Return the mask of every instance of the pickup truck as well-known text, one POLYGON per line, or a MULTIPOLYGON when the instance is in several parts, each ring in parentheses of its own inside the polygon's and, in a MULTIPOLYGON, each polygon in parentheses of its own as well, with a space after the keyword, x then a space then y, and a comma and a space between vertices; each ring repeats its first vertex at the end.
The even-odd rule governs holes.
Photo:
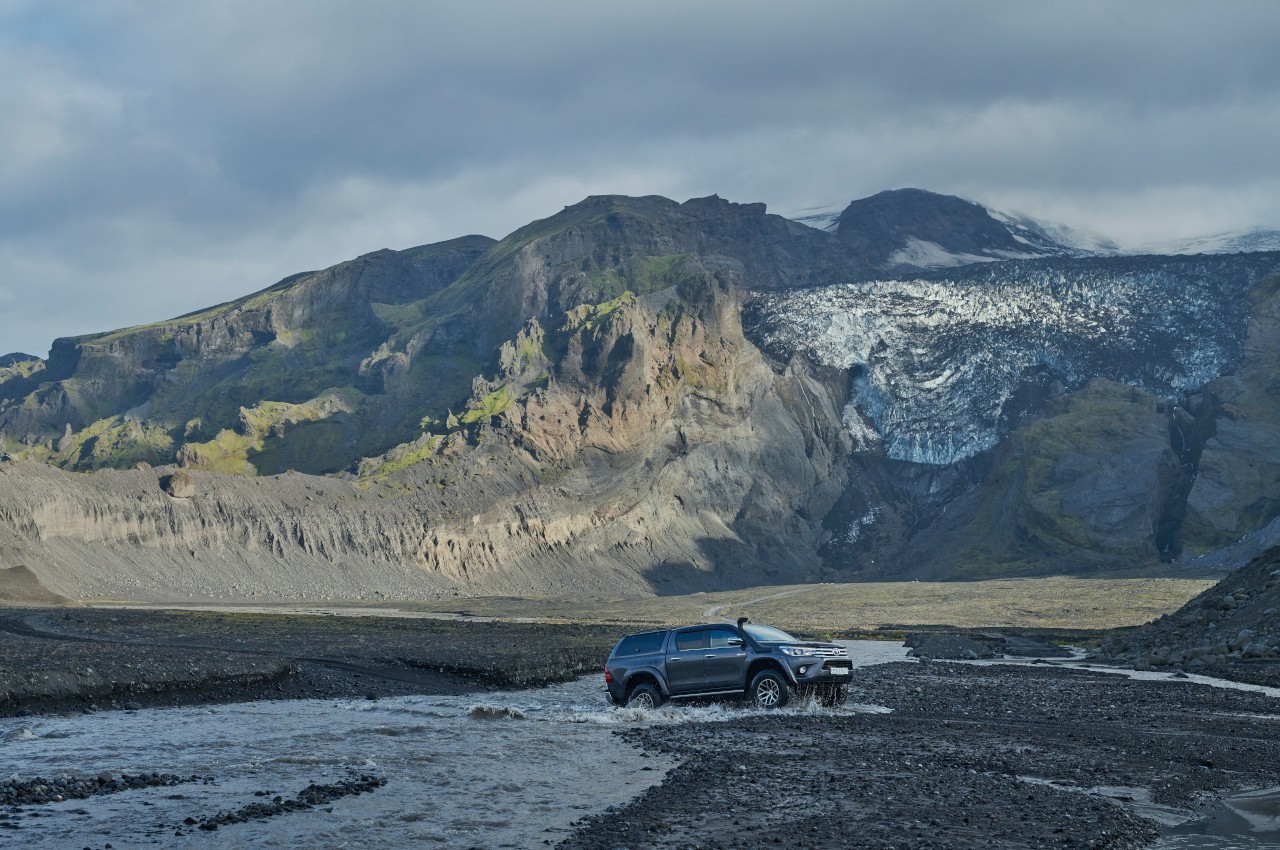
POLYGON ((846 649, 838 644, 802 641, 772 626, 750 623, 742 617, 736 623, 704 624, 630 634, 619 641, 606 663, 604 674, 609 701, 616 706, 655 708, 672 699, 705 698, 742 698, 759 708, 769 709, 783 707, 795 694, 812 694, 827 706, 842 704, 847 697, 853 664, 846 649))

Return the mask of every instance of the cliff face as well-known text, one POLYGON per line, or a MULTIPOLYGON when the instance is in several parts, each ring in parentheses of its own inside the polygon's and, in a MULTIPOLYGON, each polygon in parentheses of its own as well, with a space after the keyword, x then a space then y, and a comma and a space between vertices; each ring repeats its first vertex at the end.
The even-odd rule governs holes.
POLYGON ((0 463, 0 558, 11 564, 34 564, 47 590, 72 597, 191 598, 397 598, 452 593, 514 593, 683 591, 816 576, 822 518, 840 489, 837 461, 849 448, 838 417, 846 399, 805 361, 774 369, 743 336, 729 275, 698 268, 686 283, 648 296, 625 295, 572 311, 546 329, 534 318, 500 351, 500 367, 491 379, 477 379, 469 406, 416 439, 362 464, 360 476, 345 480, 296 474, 251 478, 194 471, 195 496, 175 499, 161 489, 167 468, 75 475, 30 462, 0 463))
POLYGON ((392 350, 422 347, 406 314, 454 280, 494 243, 481 236, 399 252, 381 251, 323 271, 295 276, 255 295, 168 322, 55 342, 48 362, 32 375, 0 382, 0 427, 11 448, 21 443, 38 450, 30 453, 72 470, 172 461, 180 447, 197 466, 236 472, 295 468, 319 472, 343 468, 357 458, 397 442, 423 414, 407 417, 400 411, 406 394, 427 395, 427 409, 442 409, 465 398, 471 380, 479 371, 478 358, 460 353, 441 370, 414 369, 394 357, 392 350))
POLYGON ((714 197, 679 204, 662 198, 594 197, 496 241, 480 237, 367 256, 323 271, 295 276, 250 297, 159 324, 57 342, 49 361, 14 355, 0 365, 0 567, 22 564, 51 592, 72 596, 303 598, 310 594, 358 598, 457 593, 661 592, 823 578, 984 576, 1158 564, 1218 548, 1280 515, 1275 363, 1278 256, 1074 258, 959 200, 907 194, 904 209, 882 213, 893 197, 851 211, 831 234, 714 197), (982 262, 930 273, 891 258, 909 232, 957 251, 986 251, 982 262), (1052 257, 985 263, 1009 248, 1002 238, 1052 257), (185 488, 162 487, 179 467, 192 477, 194 496, 185 488))
POLYGON ((1252 317, 1239 366, 1230 373, 1207 384, 1201 400, 1207 415, 1185 424, 1197 451, 1195 487, 1191 487, 1187 503, 1186 539, 1198 553, 1224 546, 1263 526, 1280 512, 1280 361, 1280 275, 1274 275, 1251 292, 1252 317))
POLYGON ((1055 570, 1075 571, 1186 558, 1223 546, 1277 516, 1276 389, 1273 378, 1277 254, 1217 257, 1136 257, 1041 260, 979 265, 914 277, 853 283, 758 296, 747 307, 748 332, 777 357, 799 351, 850 374, 850 401, 843 416, 858 449, 850 458, 849 489, 826 522, 833 535, 823 551, 829 566, 861 575, 972 576, 1055 570))

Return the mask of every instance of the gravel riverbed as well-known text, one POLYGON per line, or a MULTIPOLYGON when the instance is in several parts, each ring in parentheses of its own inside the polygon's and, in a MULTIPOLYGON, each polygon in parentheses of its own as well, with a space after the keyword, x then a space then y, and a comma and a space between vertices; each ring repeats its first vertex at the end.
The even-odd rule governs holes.
MULTIPOLYGON (((610 800, 589 805, 594 778, 569 772, 552 782, 577 811, 545 839, 571 850, 627 848, 940 848, 1089 847, 1248 848, 1280 845, 1280 704, 1274 696, 1180 680, 1134 680, 1101 670, 1061 664, 894 662, 858 669, 849 705, 837 711, 713 711, 665 707, 651 714, 618 712, 591 701, 602 698, 593 676, 623 627, 550 625, 331 617, 289 617, 78 609, 0 610, 0 712, 11 716, 121 708, 143 717, 145 708, 296 697, 339 701, 324 710, 358 719, 365 699, 441 695, 447 700, 565 681, 570 689, 539 730, 540 758, 584 758, 564 750, 574 735, 598 728, 579 742, 621 776, 653 776, 653 785, 637 795, 620 778, 610 800)), ((39 811, 78 800, 128 796, 134 783, 179 781, 143 758, 129 769, 87 763, 69 782, 45 773, 17 771, 3 791, 25 810, 0 827, 23 825, 28 836, 38 835, 39 811)), ((192 808, 188 790, 158 801, 191 809, 161 841, 216 842, 263 816, 278 824, 302 823, 315 802, 281 781, 267 798, 240 800, 235 782, 217 777, 227 802, 192 808)), ((393 730, 432 752, 436 723, 452 724, 481 743, 501 730, 517 743, 526 708, 480 711, 445 702, 419 718, 412 702, 403 731, 392 725, 398 702, 350 740, 379 739, 393 730)), ((327 790, 322 816, 337 818, 355 797, 398 801, 418 769, 347 776, 344 760, 310 776, 304 768, 291 780, 327 790)), ((461 801, 443 841, 464 834, 466 806, 461 801)), ((511 813, 496 831, 521 835, 520 814, 511 813)), ((21 719, 0 726, 26 747, 21 719)), ((550 699, 533 690, 515 698, 521 707, 550 699)), ((553 797, 538 792, 544 818, 556 808, 553 797)), ((460 763, 473 744, 458 744, 460 763)))
POLYGON ((1134 681, 1103 672, 1047 666, 933 664, 888 664, 859 671, 853 700, 882 706, 891 712, 838 714, 822 718, 753 716, 722 723, 634 729, 617 733, 622 744, 683 759, 666 780, 629 804, 584 820, 563 847, 584 850, 626 848, 976 848, 999 847, 1139 848, 1157 845, 1236 848, 1280 845, 1280 834, 1243 835, 1223 843, 1184 843, 1163 833, 1213 813, 1219 800, 1233 793, 1280 784, 1280 701, 1263 695, 1176 681, 1134 681))
POLYGON ((66 609, 0 608, 0 717, 37 713, 142 708, 292 698, 386 697, 414 694, 465 694, 488 688, 521 688, 565 681, 599 668, 622 630, 618 627, 381 617, 217 613, 78 608, 66 609))

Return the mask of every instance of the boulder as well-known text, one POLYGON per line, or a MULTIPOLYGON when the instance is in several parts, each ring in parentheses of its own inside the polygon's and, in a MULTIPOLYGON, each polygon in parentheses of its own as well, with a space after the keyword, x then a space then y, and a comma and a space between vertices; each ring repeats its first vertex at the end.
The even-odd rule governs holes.
POLYGON ((184 499, 193 497, 196 493, 194 478, 185 470, 179 470, 160 479, 161 488, 171 497, 184 499))

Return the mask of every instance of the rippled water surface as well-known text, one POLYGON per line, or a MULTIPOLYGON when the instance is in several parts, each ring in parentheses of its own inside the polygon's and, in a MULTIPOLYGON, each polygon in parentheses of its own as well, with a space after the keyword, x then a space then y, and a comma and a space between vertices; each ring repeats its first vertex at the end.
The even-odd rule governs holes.
MULTIPOLYGON (((214 777, 212 784, 196 783, 25 807, 15 820, 21 829, 0 831, 0 842, 31 848, 164 846, 169 847, 532 847, 558 843, 576 819, 629 799, 661 780, 673 763, 641 755, 612 731, 630 726, 716 721, 752 712, 735 705, 665 707, 649 713, 608 707, 599 675, 555 687, 459 697, 408 697, 378 700, 253 702, 200 708, 163 709, 0 721, 0 776, 21 778, 154 772, 214 777), (204 832, 182 825, 188 816, 199 820, 279 796, 292 799, 310 783, 332 784, 362 773, 387 779, 382 788, 308 810, 204 832)), ((855 664, 881 663, 903 657, 901 644, 857 643, 855 664)), ((850 704, 840 712, 884 711, 879 707, 850 704)), ((784 711, 796 713, 827 711, 807 703, 784 711)))

